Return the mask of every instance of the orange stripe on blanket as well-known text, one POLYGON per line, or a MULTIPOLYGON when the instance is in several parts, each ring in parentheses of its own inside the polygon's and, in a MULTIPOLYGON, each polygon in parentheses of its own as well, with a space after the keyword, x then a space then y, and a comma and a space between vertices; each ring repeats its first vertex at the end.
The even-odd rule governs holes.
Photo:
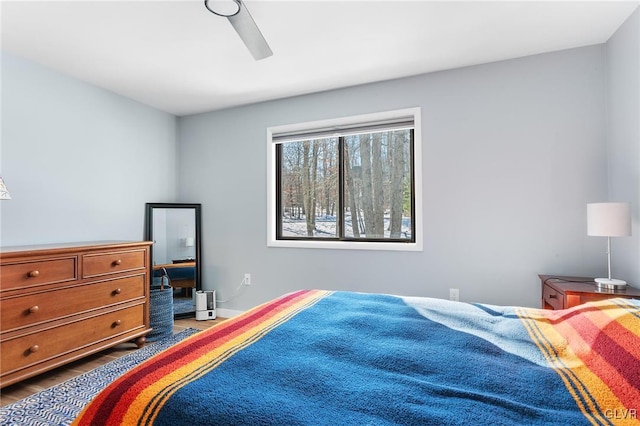
POLYGON ((93 402, 84 410, 74 423, 78 425, 90 425, 96 418, 103 424, 144 424, 152 422, 167 398, 181 387, 215 368, 223 361, 238 351, 258 340, 279 324, 286 321, 307 307, 314 304, 331 293, 326 291, 311 290, 292 293, 252 309, 241 315, 195 335, 155 356, 115 381, 95 398, 93 402), (119 399, 128 401, 126 413, 108 409, 114 406, 115 401, 110 401, 112 391, 125 389, 119 399), (189 350, 183 349, 188 343, 190 346, 189 350))
POLYGON ((634 306, 623 303, 624 299, 618 299, 614 301, 619 309, 603 309, 602 312, 610 316, 616 320, 615 324, 625 328, 627 332, 621 335, 615 336, 618 342, 637 358, 640 358, 640 345, 636 345, 640 336, 640 328, 638 328, 638 319, 640 315, 636 310, 636 315, 630 315, 626 314, 629 310, 633 310, 634 306), (621 313, 625 313, 624 315, 620 315, 621 313))
MULTIPOLYGON (((628 410, 637 410, 640 399, 640 336, 640 320, 637 308, 614 300, 586 304, 564 311, 548 311, 525 309, 520 314, 531 336, 549 363, 561 377, 571 395, 587 418, 595 424, 610 423, 612 413, 619 413, 628 410)), ((638 420, 633 418, 616 419, 616 424, 638 424, 638 420)))
MULTIPOLYGON (((581 316, 572 316, 561 325, 570 332, 576 332, 579 338, 572 339, 569 343, 585 366, 599 378, 619 399, 623 406, 636 409, 640 396, 640 358, 638 354, 639 338, 632 342, 633 337, 629 331, 619 323, 617 318, 623 317, 632 318, 631 314, 624 315, 621 308, 614 306, 604 306, 600 309, 587 311, 581 316)), ((611 405, 603 402, 604 406, 612 409, 611 405)))
POLYGON ((131 418, 126 416, 123 418, 124 424, 130 424, 131 419, 136 419, 135 414, 138 407, 144 407, 146 412, 143 417, 143 423, 151 422, 169 396, 176 392, 179 388, 212 370, 238 351, 258 340, 278 325, 285 322, 304 309, 316 303, 330 293, 316 291, 303 294, 287 303, 271 306, 258 319, 247 323, 247 326, 216 341, 217 347, 212 349, 211 345, 192 352, 188 365, 171 372, 160 380, 147 380, 143 383, 146 387, 129 409, 129 413, 135 416, 131 418), (145 407, 144 401, 151 401, 145 407))
POLYGON ((567 365, 575 356, 572 352, 571 348, 564 345, 564 339, 551 324, 550 318, 553 311, 534 310, 522 308, 518 313, 526 328, 532 340, 537 346, 549 364, 559 375, 565 386, 581 411, 592 424, 599 424, 606 423, 606 419, 590 396, 584 384, 577 380, 573 371, 567 365))

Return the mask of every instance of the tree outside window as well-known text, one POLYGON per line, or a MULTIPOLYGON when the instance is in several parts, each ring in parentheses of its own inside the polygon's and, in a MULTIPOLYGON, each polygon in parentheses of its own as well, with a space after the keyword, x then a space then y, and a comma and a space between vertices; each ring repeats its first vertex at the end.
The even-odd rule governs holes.
POLYGON ((277 239, 289 240, 329 240, 391 242, 415 242, 414 129, 410 128, 392 129, 363 132, 346 132, 347 134, 328 137, 306 138, 279 143, 276 147, 276 169, 277 239))

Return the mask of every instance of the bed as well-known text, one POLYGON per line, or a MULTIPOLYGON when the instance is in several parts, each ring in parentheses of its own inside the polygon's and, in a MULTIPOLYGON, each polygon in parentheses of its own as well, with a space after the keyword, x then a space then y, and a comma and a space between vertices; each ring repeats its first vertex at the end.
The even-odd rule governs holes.
POLYGON ((436 299, 360 293, 304 290, 282 296, 200 333, 159 354, 120 377, 95 398, 73 422, 77 425, 206 425, 249 425, 353 424, 357 425, 540 424, 637 424, 640 407, 640 300, 612 299, 558 311, 462 303, 436 299))

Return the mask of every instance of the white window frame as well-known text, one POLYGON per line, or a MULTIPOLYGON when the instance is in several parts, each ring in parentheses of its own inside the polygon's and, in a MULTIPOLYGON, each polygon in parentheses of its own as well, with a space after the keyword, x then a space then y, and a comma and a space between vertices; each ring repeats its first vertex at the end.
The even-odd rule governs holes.
POLYGON ((419 107, 405 109, 308 122, 268 127, 267 132, 267 247, 331 249, 406 251, 423 251, 423 240, 422 183, 422 146, 421 123, 421 111, 419 107), (413 155, 414 167, 414 203, 415 215, 412 219, 415 227, 415 242, 408 243, 402 242, 339 241, 307 240, 278 240, 276 236, 276 150, 277 143, 273 141, 273 135, 294 132, 299 132, 310 129, 337 127, 345 126, 356 123, 390 120, 413 115, 414 123, 414 151, 413 155))

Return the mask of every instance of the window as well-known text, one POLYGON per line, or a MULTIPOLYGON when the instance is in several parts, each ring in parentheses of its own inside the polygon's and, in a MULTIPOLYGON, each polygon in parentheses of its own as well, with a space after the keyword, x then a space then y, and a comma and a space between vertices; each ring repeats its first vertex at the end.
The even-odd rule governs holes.
POLYGON ((269 150, 268 181, 269 185, 268 228, 270 246, 413 250, 422 250, 420 221, 421 216, 420 173, 421 160, 419 119, 420 109, 412 109, 293 125, 268 128, 269 150))

